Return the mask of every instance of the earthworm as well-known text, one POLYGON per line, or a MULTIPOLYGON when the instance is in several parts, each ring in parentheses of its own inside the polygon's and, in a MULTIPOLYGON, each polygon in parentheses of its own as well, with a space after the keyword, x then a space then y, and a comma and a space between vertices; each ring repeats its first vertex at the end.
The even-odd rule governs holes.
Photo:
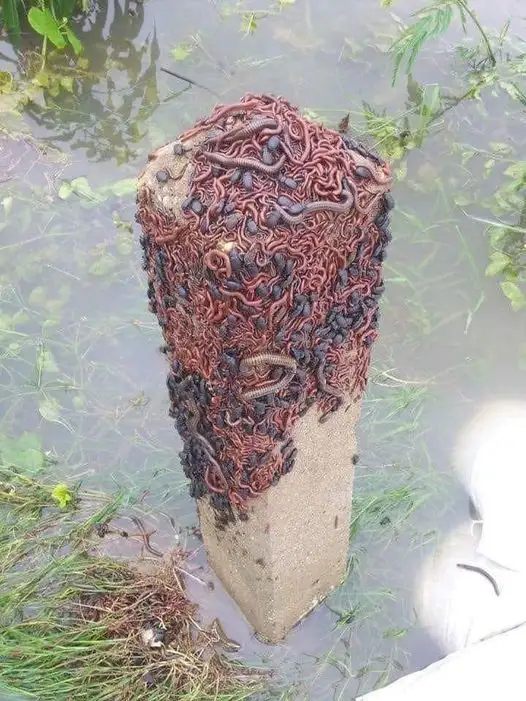
POLYGON ((227 168, 240 168, 252 170, 268 175, 273 175, 279 172, 286 160, 286 156, 282 155, 279 160, 272 165, 267 165, 256 159, 248 157, 230 157, 220 153, 210 152, 204 151, 203 156, 215 163, 227 168))
POLYGON ((232 273, 231 261, 228 255, 223 251, 217 249, 213 249, 206 252, 203 258, 203 262, 211 271, 217 272, 223 269, 226 277, 231 277, 232 273))
POLYGON ((179 381, 170 385, 170 410, 184 441, 182 463, 196 499, 208 494, 212 506, 224 525, 236 517, 248 518, 247 502, 262 493, 291 468, 295 447, 290 441, 291 431, 307 408, 316 404, 320 415, 327 418, 338 409, 343 395, 358 398, 365 389, 372 341, 377 337, 378 289, 382 289, 381 261, 390 238, 388 213, 392 198, 385 198, 392 180, 389 168, 362 148, 345 149, 339 134, 301 116, 296 108, 280 97, 248 95, 235 105, 220 105, 181 136, 190 165, 185 218, 156 210, 157 202, 145 188, 139 192, 137 217, 145 235, 145 268, 149 279, 148 296, 152 311, 158 315, 169 362, 177 361, 179 381), (160 237, 165 242, 163 266, 156 265, 160 237), (252 377, 253 389, 244 390, 241 380, 252 377), (220 360, 226 350, 233 361, 229 366, 220 360), (203 394, 203 381, 211 390, 210 397, 203 394), (230 178, 237 168, 240 174, 234 184, 230 178), (282 444, 290 445, 284 453, 275 448, 282 444), (265 461, 254 454, 274 456, 265 461), (170 299, 185 301, 172 306, 170 299), (271 212, 275 223, 266 220, 271 212))
POLYGON ((316 374, 317 381, 319 386, 322 391, 336 397, 341 397, 342 393, 329 385, 328 384, 324 375, 324 365, 320 364, 317 369, 316 374))
POLYGON ((478 573, 485 577, 491 584, 497 596, 500 596, 500 591, 497 583, 493 576, 486 571, 482 568, 477 566, 461 563, 457 563, 457 567, 470 571, 478 573))
POLYGON ((152 554, 157 557, 163 557, 163 554, 152 547, 149 542, 149 538, 150 536, 146 530, 142 522, 139 518, 134 516, 129 516, 130 520, 134 523, 139 530, 145 546, 146 550, 152 554))
POLYGON ((228 483, 218 463, 215 459, 210 456, 208 456, 210 463, 207 467, 205 471, 205 482, 209 490, 218 494, 223 493, 228 490, 228 483), (211 483, 210 478, 210 472, 214 472, 215 476, 219 478, 219 482, 221 483, 221 487, 217 487, 211 483))

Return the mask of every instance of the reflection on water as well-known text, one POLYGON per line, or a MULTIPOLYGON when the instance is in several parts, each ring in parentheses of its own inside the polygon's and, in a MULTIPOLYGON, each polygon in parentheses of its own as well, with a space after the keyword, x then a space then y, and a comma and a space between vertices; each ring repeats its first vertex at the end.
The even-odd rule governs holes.
MULTIPOLYGON (((512 312, 493 280, 484 276, 488 253, 483 224, 471 217, 486 217, 484 202, 502 185, 502 167, 519 157, 520 110, 506 102, 506 122, 500 100, 488 97, 485 113, 476 102, 449 111, 419 148, 410 152, 395 191, 397 206, 393 220, 393 240, 386 265, 387 291, 383 302, 382 335, 374 351, 374 366, 361 420, 361 462, 357 471, 351 567, 348 582, 294 630, 284 644, 270 648, 258 642, 206 564, 201 544, 188 530, 197 519, 176 457, 181 443, 170 424, 160 332, 148 311, 134 217, 133 181, 153 147, 168 141, 214 105, 211 94, 159 71, 165 65, 218 92, 226 103, 247 91, 278 92, 334 125, 349 111, 357 116, 364 102, 396 115, 408 98, 403 80, 390 88, 391 61, 385 52, 399 20, 420 5, 415 1, 394 4, 395 16, 368 1, 327 3, 303 0, 258 14, 254 34, 246 33, 251 5, 212 1, 115 2, 80 21, 76 29, 84 44, 89 64, 73 89, 29 103, 24 122, 48 148, 23 159, 10 171, 18 177, 1 183, 3 210, 0 214, 0 331, 2 350, 0 433, 39 432, 63 474, 109 490, 120 484, 141 500, 145 513, 154 512, 155 546, 165 550, 175 539, 170 517, 176 521, 178 541, 192 550, 190 586, 208 618, 221 617, 227 634, 242 643, 243 657, 250 661, 262 659, 279 671, 280 682, 299 683, 294 698, 346 699, 435 660, 438 652, 415 625, 411 604, 412 577, 438 532, 464 519, 469 503, 450 472, 450 448, 462 422, 482 399, 517 396, 524 392, 524 318, 512 312), (511 150, 495 166, 483 168, 490 156, 464 158, 469 149, 491 149, 492 143, 505 142, 511 150), (70 165, 54 161, 53 145, 66 152, 70 165)), ((443 39, 427 49, 415 72, 420 84, 442 83, 454 94, 457 87, 447 40, 443 39)), ((482 20, 497 27, 506 20, 513 7, 480 7, 482 20)), ((12 69, 13 50, 4 44, 2 68, 12 69)), ((1 163, 14 163, 21 149, 1 152, 1 163)))

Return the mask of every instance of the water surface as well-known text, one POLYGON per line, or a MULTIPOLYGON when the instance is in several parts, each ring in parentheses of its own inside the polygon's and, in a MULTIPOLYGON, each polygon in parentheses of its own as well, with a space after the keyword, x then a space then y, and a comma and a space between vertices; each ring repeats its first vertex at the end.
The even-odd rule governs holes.
MULTIPOLYGON (((0 184, 2 198, 14 198, 0 215, 0 333, 3 353, 0 371, 0 434, 39 433, 45 448, 57 457, 63 478, 101 489, 124 488, 140 499, 145 511, 157 514, 157 547, 169 547, 176 540, 195 550, 192 562, 201 567, 188 582, 207 617, 221 616, 226 631, 243 644, 243 659, 263 662, 276 670, 275 687, 297 684, 292 699, 347 699, 431 662, 440 654, 413 621, 411 590, 418 565, 439 534, 467 516, 467 500, 450 472, 450 450, 457 431, 482 400, 524 395, 526 358, 524 314, 513 313, 494 280, 484 276, 488 252, 485 225, 472 217, 489 217, 487 204, 504 181, 503 169, 521 155, 517 147, 524 135, 524 112, 504 95, 487 93, 483 101, 461 104, 438 121, 429 137, 400 164, 391 246, 385 268, 387 291, 382 303, 381 336, 374 349, 371 379, 363 409, 359 437, 361 460, 356 475, 351 571, 347 582, 297 628, 281 646, 261 645, 206 565, 201 545, 189 529, 196 524, 195 508, 186 491, 177 455, 182 446, 170 422, 159 326, 146 309, 146 286, 138 249, 133 182, 151 149, 171 139, 214 106, 216 97, 160 72, 161 65, 178 70, 220 94, 222 103, 236 100, 246 91, 279 93, 333 126, 350 110, 356 129, 365 127, 360 114, 364 102, 395 116, 408 109, 405 79, 391 87, 392 61, 386 50, 398 27, 420 4, 414 0, 394 3, 389 10, 372 1, 299 0, 276 11, 270 3, 152 0, 143 5, 107 3, 104 10, 77 23, 91 73, 72 92, 39 98, 10 127, 25 130, 47 148, 36 151, 29 140, 1 143, 0 160, 14 178, 0 184), (243 13, 263 10, 253 34, 243 32, 243 13), (80 194, 68 194, 67 182, 80 180, 80 194), (504 155, 494 156, 495 143, 509 147, 504 155), (463 158, 469 148, 481 151, 468 161, 463 158)), ((452 93, 461 93, 466 70, 453 48, 462 33, 454 27, 445 37, 427 46, 413 72, 422 85, 440 84, 452 93)), ((524 28, 518 2, 491 4, 473 2, 484 24, 496 30, 509 18, 517 36, 524 28)), ((3 41, 0 69, 13 71, 13 49, 3 41)), ((24 47, 30 49, 32 37, 24 36, 24 47)))

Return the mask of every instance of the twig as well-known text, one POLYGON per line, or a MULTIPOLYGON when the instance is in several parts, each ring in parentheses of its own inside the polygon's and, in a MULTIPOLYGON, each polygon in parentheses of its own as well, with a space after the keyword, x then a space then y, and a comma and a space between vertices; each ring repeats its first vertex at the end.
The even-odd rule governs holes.
POLYGON ((199 88, 203 89, 212 94, 216 97, 220 99, 220 95, 214 91, 203 85, 174 71, 161 66, 160 70, 170 75, 186 82, 199 88))

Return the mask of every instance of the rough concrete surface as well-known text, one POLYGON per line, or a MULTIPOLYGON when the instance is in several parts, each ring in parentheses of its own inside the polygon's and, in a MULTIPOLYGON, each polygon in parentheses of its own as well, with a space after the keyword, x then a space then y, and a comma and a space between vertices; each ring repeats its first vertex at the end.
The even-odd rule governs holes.
POLYGON ((324 424, 319 424, 316 409, 311 409, 297 424, 293 436, 298 451, 294 469, 275 486, 263 493, 249 508, 249 521, 238 521, 223 531, 216 528, 214 514, 207 501, 199 500, 198 507, 205 547, 212 567, 256 631, 269 642, 275 643, 283 639, 294 625, 334 588, 340 584, 345 574, 347 562, 354 466, 352 459, 356 451, 356 425, 361 405, 357 402, 336 413, 324 424))

